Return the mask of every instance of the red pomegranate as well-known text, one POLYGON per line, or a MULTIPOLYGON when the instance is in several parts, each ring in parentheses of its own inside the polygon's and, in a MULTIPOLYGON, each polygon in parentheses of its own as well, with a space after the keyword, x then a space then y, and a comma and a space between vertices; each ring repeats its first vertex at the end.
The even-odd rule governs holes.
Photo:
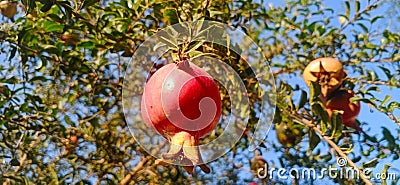
POLYGON ((330 117, 332 116, 333 110, 341 110, 344 112, 341 116, 344 125, 355 129, 358 131, 362 130, 361 129, 357 123, 356 120, 357 117, 360 112, 361 107, 359 102, 350 103, 350 98, 354 97, 355 95, 352 91, 348 90, 339 90, 333 94, 331 99, 329 99, 326 103, 326 109, 330 117))
POLYGON ((142 116, 146 124, 154 129, 171 142, 170 151, 162 155, 165 160, 169 160, 181 158, 181 163, 191 164, 189 165, 182 164, 190 174, 193 170, 194 166, 199 165, 203 171, 209 173, 210 169, 203 164, 198 147, 198 140, 212 131, 218 123, 221 113, 221 99, 218 87, 211 76, 202 69, 185 59, 177 64, 169 64, 162 67, 151 76, 144 89, 141 105, 141 110, 142 116))

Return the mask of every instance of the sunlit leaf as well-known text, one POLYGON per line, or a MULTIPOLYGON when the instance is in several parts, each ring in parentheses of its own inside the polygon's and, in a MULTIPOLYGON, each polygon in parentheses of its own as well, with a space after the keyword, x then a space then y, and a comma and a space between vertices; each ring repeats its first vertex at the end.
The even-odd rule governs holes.
POLYGON ((363 163, 362 162, 362 167, 365 168, 371 168, 376 167, 376 166, 378 163, 378 159, 376 158, 373 159, 367 162, 363 163))
POLYGON ((319 136, 312 130, 310 128, 309 133, 309 150, 312 151, 313 151, 320 142, 321 140, 319 136))

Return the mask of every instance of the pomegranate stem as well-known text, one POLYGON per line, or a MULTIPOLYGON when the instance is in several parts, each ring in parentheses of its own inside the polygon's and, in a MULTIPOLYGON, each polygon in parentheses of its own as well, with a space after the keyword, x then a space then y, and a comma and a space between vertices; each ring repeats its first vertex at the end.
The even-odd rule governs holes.
POLYGON ((179 69, 190 68, 189 60, 185 58, 185 59, 178 62, 177 65, 179 69))

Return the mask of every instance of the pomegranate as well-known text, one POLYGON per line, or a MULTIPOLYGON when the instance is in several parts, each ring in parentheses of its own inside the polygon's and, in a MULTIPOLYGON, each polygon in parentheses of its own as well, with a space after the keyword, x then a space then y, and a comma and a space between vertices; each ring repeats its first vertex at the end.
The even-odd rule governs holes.
POLYGON ((66 32, 62 34, 59 37, 60 39, 66 43, 73 45, 76 45, 80 40, 79 34, 75 33, 72 33, 66 32))
POLYGON ((66 147, 67 151, 74 151, 78 145, 78 136, 76 135, 71 135, 69 138, 69 140, 66 147))
POLYGON ((279 124, 278 125, 277 123, 275 128, 278 141, 286 148, 290 148, 293 147, 299 143, 302 139, 305 134, 300 126, 300 125, 289 122, 283 122, 279 124))
POLYGON ((8 1, 1 1, 0 4, 0 11, 2 15, 10 19, 12 19, 16 13, 17 11, 17 3, 8 1))
POLYGON ((199 151, 198 144, 199 138, 204 137, 215 128, 221 115, 221 99, 218 87, 211 76, 199 67, 187 60, 184 60, 176 64, 168 64, 162 67, 153 74, 148 81, 144 89, 141 105, 141 111, 144 122, 170 141, 171 144, 169 152, 162 154, 163 160, 172 160, 181 159, 181 163, 188 172, 192 174, 194 166, 199 165, 204 172, 209 173, 211 169, 204 165, 199 151))
POLYGON ((71 135, 70 138, 70 143, 75 145, 76 144, 78 143, 78 137, 75 135, 71 135))
POLYGON ((341 114, 342 121, 344 125, 355 129, 358 131, 362 130, 361 129, 357 123, 356 120, 357 117, 360 112, 361 107, 359 102, 355 102, 351 103, 349 98, 355 97, 355 94, 350 90, 340 90, 332 94, 332 98, 327 101, 326 104, 326 109, 330 117, 332 116, 333 110, 339 110, 343 111, 343 114, 341 114))
POLYGON ((321 86, 321 94, 323 97, 327 97, 333 92, 342 84, 343 80, 347 75, 343 68, 343 66, 340 61, 333 58, 318 58, 309 63, 304 70, 303 76, 306 83, 308 86, 312 82, 318 82, 321 86))

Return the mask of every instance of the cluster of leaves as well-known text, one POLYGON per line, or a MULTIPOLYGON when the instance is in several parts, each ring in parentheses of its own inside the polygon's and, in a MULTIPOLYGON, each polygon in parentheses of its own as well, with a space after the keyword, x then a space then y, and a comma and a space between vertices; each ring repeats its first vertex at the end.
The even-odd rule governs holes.
MULTIPOLYGON (((154 164, 154 159, 139 146, 130 134, 122 113, 122 84, 124 72, 135 49, 147 38, 165 26, 180 22, 201 19, 223 22, 247 33, 261 48, 273 69, 277 84, 277 111, 274 122, 306 123, 310 121, 313 125, 329 125, 334 122, 330 138, 354 162, 365 162, 362 168, 375 167, 381 159, 397 161, 400 154, 399 128, 394 132, 385 127, 381 134, 372 136, 362 134, 357 141, 354 134, 349 133, 337 122, 328 119, 318 98, 318 88, 305 89, 289 80, 299 77, 306 64, 314 58, 325 56, 336 57, 342 60, 351 77, 346 79, 345 86, 354 89, 360 98, 353 100, 368 103, 373 109, 386 115, 393 122, 399 124, 399 117, 395 115, 400 105, 389 96, 382 99, 375 97, 382 87, 400 88, 399 48, 400 34, 387 30, 382 30, 375 26, 383 16, 371 16, 372 12, 380 6, 379 2, 345 1, 345 13, 326 7, 319 1, 287 1, 286 6, 276 7, 265 2, 253 3, 241 0, 187 1, 134 1, 130 0, 112 1, 83 0, 73 1, 42 0, 21 0, 27 12, 21 12, 14 22, 2 22, 0 28, 0 136, 0 182, 19 184, 62 183, 98 184, 156 183, 169 184, 199 181, 214 183, 240 183, 257 180, 257 170, 250 169, 251 158, 259 158, 260 154, 254 155, 248 151, 249 141, 245 136, 229 153, 210 164, 215 173, 208 175, 196 174, 190 177, 179 168, 172 166, 158 166, 154 164), (217 172, 221 166, 225 167, 222 173, 217 172), (71 136, 76 136, 78 141, 73 141, 71 136)), ((306 124, 302 129, 306 132, 303 141, 308 141, 308 145, 303 143, 297 144, 292 148, 265 142, 259 152, 273 152, 280 157, 280 164, 269 161, 271 167, 313 167, 318 169, 333 165, 338 152, 331 152, 321 139, 322 135, 306 124)), ((200 53, 211 53, 234 68, 245 81, 251 101, 250 127, 258 121, 256 106, 260 99, 255 78, 245 78, 253 75, 242 57, 230 49, 208 43, 198 42, 188 46, 194 57, 200 53)), ((344 184, 359 183, 356 179, 337 179, 333 181, 344 184)), ((230 107, 229 95, 224 96, 224 107, 230 107)), ((289 183, 284 180, 272 179, 274 183, 289 183)))

